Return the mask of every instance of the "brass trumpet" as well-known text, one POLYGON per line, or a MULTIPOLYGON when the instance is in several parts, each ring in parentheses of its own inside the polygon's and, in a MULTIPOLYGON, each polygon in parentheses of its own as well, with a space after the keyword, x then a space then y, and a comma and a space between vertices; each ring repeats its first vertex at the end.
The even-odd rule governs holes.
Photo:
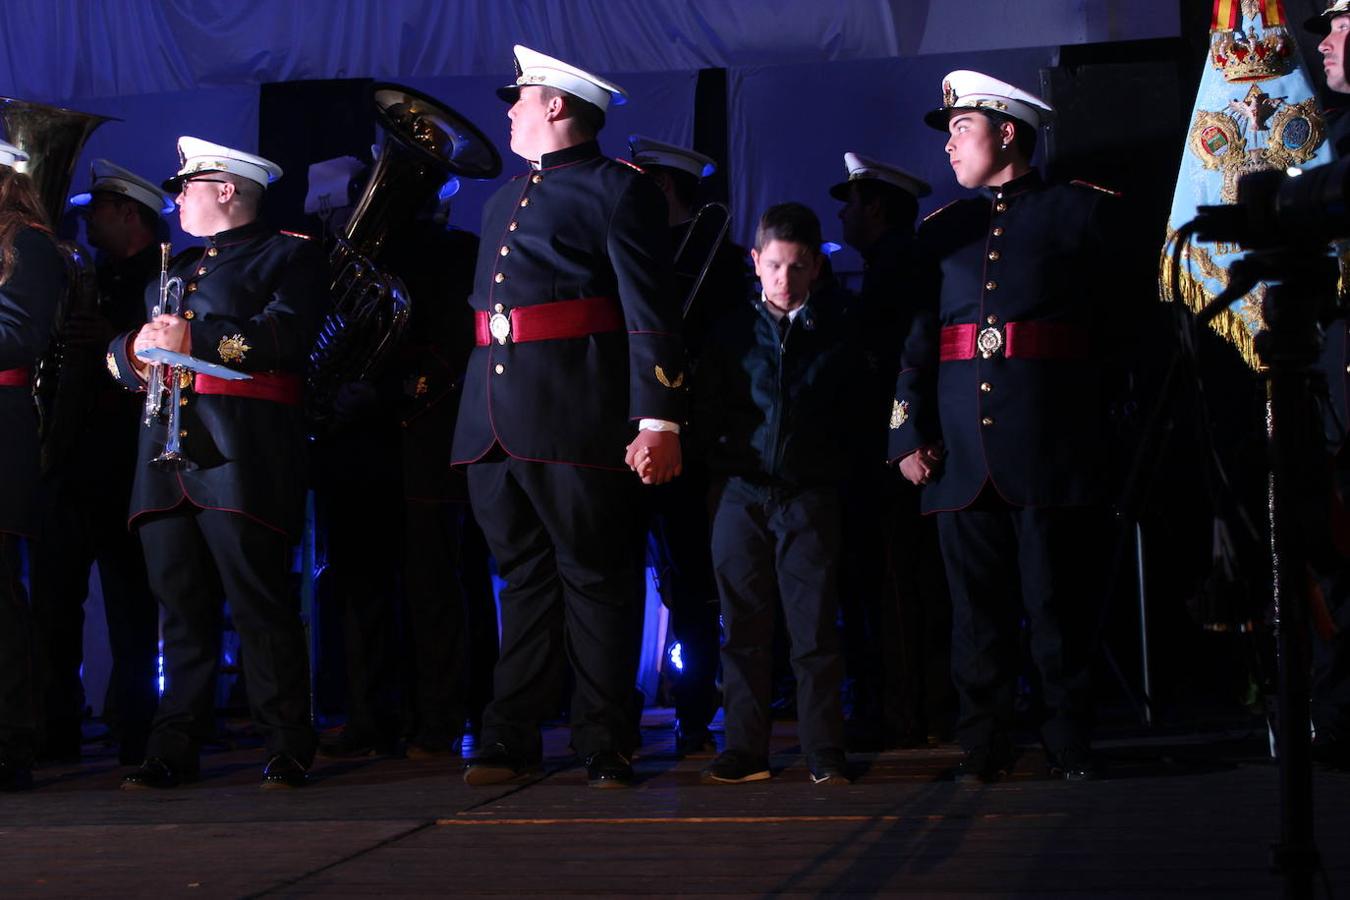
MULTIPOLYGON (((143 423, 148 427, 157 422, 163 423, 167 429, 163 451, 149 462, 152 467, 165 470, 193 469, 196 465, 182 452, 180 414, 184 381, 193 374, 185 368, 164 363, 151 364, 148 380, 143 423)), ((151 311, 151 322, 161 314, 177 315, 180 311, 184 287, 184 280, 179 276, 168 277, 168 269, 171 247, 170 243, 161 243, 161 265, 158 301, 151 311)))

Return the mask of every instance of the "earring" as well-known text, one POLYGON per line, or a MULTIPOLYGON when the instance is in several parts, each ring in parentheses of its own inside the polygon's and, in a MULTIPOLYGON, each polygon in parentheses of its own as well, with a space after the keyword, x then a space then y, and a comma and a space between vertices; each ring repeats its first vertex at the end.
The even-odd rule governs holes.
POLYGON ((1001 150, 1002 150, 1006 151, 1009 145, 1007 142, 1005 142, 1001 144, 1001 150))

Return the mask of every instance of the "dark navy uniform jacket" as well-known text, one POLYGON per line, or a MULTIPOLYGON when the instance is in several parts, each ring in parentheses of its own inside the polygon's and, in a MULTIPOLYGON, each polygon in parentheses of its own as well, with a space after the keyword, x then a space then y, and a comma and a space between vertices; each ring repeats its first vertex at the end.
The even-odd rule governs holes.
MULTIPOLYGON (((35 367, 38 358, 47 348, 58 303, 66 285, 65 261, 51 238, 36 229, 23 228, 16 234, 14 264, 7 281, 0 285, 0 370, 35 367)), ((37 526, 35 490, 39 482, 40 456, 37 419, 31 387, 25 386, 0 386, 0 475, 0 531, 26 535, 34 533, 37 526)))
POLYGON ((665 198, 653 182, 631 166, 603 157, 594 141, 544 155, 539 169, 516 177, 492 196, 484 210, 472 308, 484 312, 590 297, 614 297, 620 302, 627 330, 582 337, 475 347, 468 363, 453 447, 455 464, 474 463, 498 444, 511 456, 527 460, 625 470, 623 458, 640 418, 683 420, 685 374, 678 305, 670 292, 671 254, 665 198))
MULTIPOLYGON (((1350 336, 1347 332, 1346 318, 1337 319, 1328 325, 1319 365, 1326 379, 1330 397, 1330 408, 1325 410, 1323 417, 1328 447, 1333 454, 1339 452, 1346 442, 1346 431, 1350 427, 1350 336)), ((1350 154, 1350 107, 1342 107, 1327 112, 1328 128, 1328 140, 1332 145, 1338 159, 1350 154)), ((1338 245, 1341 259, 1343 303, 1345 290, 1350 289, 1350 251, 1344 242, 1338 245)))
POLYGON ((924 512, 962 509, 972 503, 988 483, 1011 505, 1041 507, 1078 506, 1102 502, 1107 482, 1104 469, 1105 403, 1102 395, 1100 357, 1112 351, 1108 323, 1117 303, 1107 227, 1108 192, 1080 184, 1046 184, 1035 170, 997 189, 984 189, 983 196, 960 200, 931 215, 918 231, 919 287, 929 298, 905 339, 891 420, 889 457, 896 462, 922 445, 943 442, 947 453, 940 475, 921 492, 924 512), (939 328, 971 323, 1001 328, 1008 323, 1055 323, 1078 330, 1084 337, 1078 358, 1028 359, 1002 356, 939 363, 939 328))
POLYGON ((474 262, 479 250, 479 239, 471 233, 430 224, 404 230, 385 248, 384 265, 403 279, 412 299, 412 311, 406 334, 392 370, 394 402, 391 406, 401 432, 404 499, 433 502, 467 501, 463 472, 454 471, 446 462, 451 449, 466 363, 474 342, 472 314, 465 301, 473 289, 474 262))
MULTIPOLYGON (((328 266, 319 245, 303 237, 279 233, 258 221, 211 236, 205 246, 178 254, 169 271, 186 281, 182 315, 189 320, 192 356, 246 372, 301 374, 327 301, 328 266)), ((189 471, 158 471, 147 464, 163 447, 167 430, 159 421, 140 429, 138 466, 130 511, 131 519, 187 504, 239 513, 295 538, 303 527, 303 439, 300 407, 257 398, 198 394, 185 389, 186 403, 181 409, 182 450, 199 467, 189 471)), ((145 390, 127 358, 135 331, 116 336, 109 347, 108 366, 113 375, 131 390, 145 390)), ((158 300, 158 280, 145 291, 146 315, 158 300)))

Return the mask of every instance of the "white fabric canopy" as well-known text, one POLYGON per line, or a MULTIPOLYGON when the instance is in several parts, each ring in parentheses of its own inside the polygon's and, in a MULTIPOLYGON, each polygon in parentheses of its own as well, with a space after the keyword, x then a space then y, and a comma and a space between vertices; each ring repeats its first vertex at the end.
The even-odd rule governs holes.
POLYGON ((892 0, 645 0, 639 3, 585 0, 7 0, 0 7, 0 93, 48 102, 70 102, 89 97, 174 92, 276 81, 368 76, 387 79, 510 74, 512 45, 519 42, 599 71, 630 72, 836 61, 1173 36, 1179 32, 1176 0, 892 0))

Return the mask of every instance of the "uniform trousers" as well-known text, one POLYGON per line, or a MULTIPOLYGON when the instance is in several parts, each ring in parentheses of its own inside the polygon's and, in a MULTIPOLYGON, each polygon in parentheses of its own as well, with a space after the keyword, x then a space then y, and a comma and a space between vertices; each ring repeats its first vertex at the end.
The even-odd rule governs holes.
POLYGON ((112 661, 104 717, 119 745, 119 760, 128 766, 141 763, 157 700, 158 608, 148 584, 139 536, 126 528, 127 489, 106 494, 84 485, 65 483, 59 477, 50 483, 49 503, 44 513, 43 539, 32 546, 31 571, 33 610, 43 682, 40 695, 47 751, 58 755, 79 751, 85 696, 82 682, 84 609, 91 568, 97 563, 112 661))
POLYGON ((808 755, 844 749, 841 690, 843 663, 837 623, 839 604, 836 579, 841 539, 841 502, 837 490, 829 487, 809 488, 769 487, 732 477, 719 492, 712 524, 712 557, 721 603, 724 637, 721 651, 726 748, 766 757, 769 748, 774 628, 777 604, 781 602, 790 645, 790 659, 797 684, 798 731, 802 749, 808 755))
POLYGON ((1030 656, 1039 678, 1044 715, 1040 736, 1052 754, 1086 747, 1093 722, 1091 676, 1103 583, 1104 511, 1097 507, 1051 508, 1011 507, 987 490, 971 508, 937 514, 940 542, 952 598, 952 674, 961 704, 956 736, 966 750, 1010 739, 1014 724, 1018 677, 1021 672, 1021 622, 1025 618, 1030 656))
MULTIPOLYGON (((460 503, 409 500, 405 502, 405 559, 404 574, 408 633, 412 657, 412 735, 420 742, 444 741, 457 744, 464 731, 469 673, 466 658, 468 652, 466 599, 468 594, 461 580, 464 506, 460 503)), ((495 646, 495 610, 488 610, 494 620, 490 642, 495 646)))
POLYGON ((20 538, 10 533, 0 532, 0 761, 16 768, 28 768, 33 760, 35 723, 34 719, 32 629, 30 610, 22 579, 22 561, 20 538))
MULTIPOLYGON (((1342 561, 1319 574, 1319 584, 1328 613, 1337 628, 1328 639, 1315 634, 1312 641, 1311 696, 1311 717, 1319 738, 1350 742, 1350 565, 1342 561)), ((1343 501, 1350 500, 1350 451, 1342 450, 1334 474, 1337 489, 1343 501)))
POLYGON ((253 723, 263 735, 269 754, 286 753, 305 767, 312 762, 316 741, 310 715, 307 648, 296 592, 291 579, 291 542, 285 535, 240 514, 186 506, 148 519, 139 527, 152 591, 165 610, 163 626, 165 685, 147 748, 147 756, 160 758, 188 773, 197 771, 199 749, 215 734, 214 700, 219 664, 224 600, 228 600, 233 624, 241 640, 241 657, 253 723))
POLYGON ((693 736, 707 729, 719 706, 716 684, 720 640, 718 592, 712 570, 706 474, 687 468, 681 477, 653 491, 655 506, 651 524, 650 550, 662 589, 663 599, 670 612, 671 628, 681 647, 682 671, 676 676, 672 689, 677 718, 684 733, 693 736))
POLYGON ((602 750, 631 754, 635 725, 630 707, 639 656, 644 576, 642 566, 645 531, 637 478, 632 473, 497 457, 470 465, 467 474, 472 507, 505 584, 499 595, 502 632, 500 654, 494 675, 494 697, 484 713, 481 746, 502 742, 511 753, 536 761, 543 754, 539 726, 557 712, 567 658, 575 675, 571 706, 572 747, 583 759, 602 750))

